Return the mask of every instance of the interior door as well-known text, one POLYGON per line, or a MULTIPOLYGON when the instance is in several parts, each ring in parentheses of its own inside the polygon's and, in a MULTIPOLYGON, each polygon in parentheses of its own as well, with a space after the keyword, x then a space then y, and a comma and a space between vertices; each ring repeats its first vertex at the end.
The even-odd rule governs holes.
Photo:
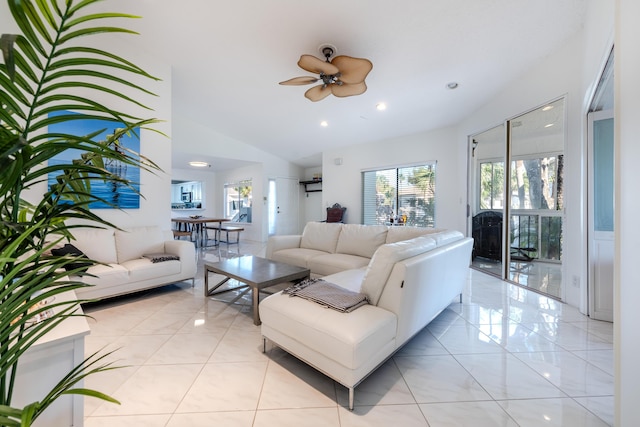
POLYGON ((270 202, 269 217, 269 234, 285 235, 288 234, 299 234, 298 220, 299 216, 299 183, 297 179, 289 178, 275 178, 270 180, 269 187, 269 198, 270 202))
POLYGON ((589 113, 588 118, 589 127, 588 148, 589 152, 588 160, 589 204, 588 212, 589 222, 589 250, 588 254, 589 274, 589 284, 588 288, 589 298, 589 313, 592 318, 600 320, 613 321, 613 268, 614 246, 614 125, 613 112, 609 110, 589 113))

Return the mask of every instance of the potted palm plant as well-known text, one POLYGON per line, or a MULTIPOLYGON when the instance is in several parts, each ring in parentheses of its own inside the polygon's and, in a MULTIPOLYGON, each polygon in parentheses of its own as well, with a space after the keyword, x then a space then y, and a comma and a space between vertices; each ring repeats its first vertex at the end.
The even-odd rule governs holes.
POLYGON ((54 296, 85 286, 74 274, 80 273, 95 261, 85 259, 80 267, 76 256, 51 256, 50 249, 61 241, 72 238, 73 224, 83 221, 97 227, 115 227, 89 209, 89 204, 96 201, 109 202, 91 193, 91 183, 98 180, 130 186, 132 182, 105 169, 105 161, 112 160, 154 171, 158 166, 136 153, 124 150, 116 144, 119 138, 137 128, 147 128, 157 120, 138 117, 107 105, 104 99, 117 99, 119 104, 140 110, 141 104, 134 100, 135 93, 152 93, 130 81, 133 77, 155 79, 136 65, 113 53, 90 46, 91 36, 104 33, 119 34, 134 33, 128 29, 108 25, 110 20, 137 17, 120 13, 91 12, 97 0, 8 0, 8 6, 21 34, 2 34, 0 41, 3 57, 0 65, 0 426, 28 426, 60 396, 74 393, 115 401, 102 393, 82 388, 82 381, 87 375, 112 368, 99 354, 90 357, 62 378, 49 394, 23 407, 14 407, 12 400, 21 358, 38 340, 71 316, 78 315, 81 301, 64 302, 54 296), (104 130, 98 129, 88 135, 49 132, 49 126, 78 119, 78 113, 87 118, 117 123, 119 128, 101 142, 92 140, 104 130), (49 184, 38 203, 29 203, 23 198, 26 190, 41 191, 49 176, 55 176, 55 182, 49 184), (83 154, 78 159, 59 164, 48 161, 68 150, 80 150, 83 154), (36 323, 45 311, 54 315, 36 323))

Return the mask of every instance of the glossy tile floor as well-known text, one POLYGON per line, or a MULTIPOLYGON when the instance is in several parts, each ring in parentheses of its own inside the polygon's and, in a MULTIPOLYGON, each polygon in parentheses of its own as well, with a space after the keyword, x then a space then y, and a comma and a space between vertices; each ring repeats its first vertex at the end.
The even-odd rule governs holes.
MULTIPOLYGON (((562 297, 561 287, 562 285, 562 265, 558 263, 539 261, 534 260, 529 262, 523 261, 514 261, 510 262, 509 279, 527 288, 534 289, 559 299, 562 297)), ((502 263, 480 257, 476 257, 472 263, 473 267, 492 274, 501 278, 502 272, 502 263)))
MULTIPOLYGON (((461 304, 455 302, 398 353, 356 388, 354 412, 346 410, 347 389, 270 344, 263 354, 260 328, 252 323, 249 297, 237 291, 227 293, 227 302, 203 297, 202 260, 215 261, 220 256, 231 256, 223 245, 222 250, 210 249, 199 252, 199 271, 194 289, 189 281, 84 308, 96 320, 90 320, 91 333, 86 340, 87 355, 96 350, 120 348, 112 358, 126 367, 89 377, 86 385, 112 395, 122 402, 120 406, 89 399, 85 402, 85 427, 99 427, 320 426, 492 426, 613 426, 613 324, 588 319, 573 308, 520 287, 509 285, 481 272, 470 270, 468 286, 461 304)), ((242 241, 239 248, 233 244, 230 249, 245 254, 264 254, 264 246, 242 241)))

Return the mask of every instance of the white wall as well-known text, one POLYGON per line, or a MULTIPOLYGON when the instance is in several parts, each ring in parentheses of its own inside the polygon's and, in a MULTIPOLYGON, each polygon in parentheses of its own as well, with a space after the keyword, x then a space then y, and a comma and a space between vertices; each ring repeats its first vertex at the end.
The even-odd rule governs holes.
MULTIPOLYGON (((162 169, 154 173, 141 171, 141 183, 140 190, 143 196, 140 201, 140 208, 122 211, 110 209, 102 209, 98 214, 121 227, 127 227, 149 225, 157 225, 164 229, 170 229, 171 181, 171 143, 172 125, 170 120, 171 116, 171 69, 168 65, 159 63, 139 51, 132 60, 155 76, 162 79, 157 82, 150 82, 145 85, 156 93, 157 97, 144 100, 154 111, 133 111, 143 117, 154 117, 164 121, 152 126, 157 130, 165 134, 165 136, 153 131, 143 129, 140 136, 141 154, 149 158, 162 169)), ((112 50, 114 45, 113 40, 110 44, 112 50)))
POLYGON ((465 193, 460 191, 460 182, 465 182, 466 172, 466 156, 465 146, 461 146, 456 139, 456 128, 446 128, 434 131, 363 145, 356 145, 323 153, 323 206, 328 206, 334 203, 339 203, 346 208, 346 223, 362 223, 362 192, 361 173, 363 169, 392 167, 436 160, 436 227, 457 229, 464 232, 465 193), (334 158, 342 158, 342 165, 335 165, 334 158), (460 158, 464 158, 464 165, 460 164, 460 158))
POLYGON ((615 374, 616 426, 640 426, 640 406, 638 400, 640 377, 640 341, 638 337, 640 290, 638 275, 638 262, 640 235, 640 228, 638 224, 638 214, 640 210, 640 200, 637 196, 638 192, 638 162, 640 158, 640 145, 637 140, 640 133, 640 57, 638 50, 640 43, 640 28, 637 23, 640 12, 640 3, 636 0, 616 0, 615 63, 615 144, 616 148, 615 163, 616 172, 615 213, 614 310, 615 374))
MULTIPOLYGON (((326 206, 323 205, 324 181, 322 185, 323 191, 321 192, 316 192, 304 193, 304 186, 301 185, 300 205, 301 211, 300 232, 307 222, 318 221, 324 220, 326 216, 326 206)), ((300 180, 312 180, 315 174, 322 174, 322 167, 305 168, 303 178, 300 180)), ((314 189, 319 188, 319 183, 313 186, 309 186, 310 189, 314 189)))

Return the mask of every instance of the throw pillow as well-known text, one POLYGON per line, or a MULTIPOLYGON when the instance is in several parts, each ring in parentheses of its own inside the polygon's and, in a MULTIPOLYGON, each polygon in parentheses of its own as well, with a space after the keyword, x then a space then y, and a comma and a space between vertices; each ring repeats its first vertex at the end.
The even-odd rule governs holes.
POLYGON ((179 256, 171 254, 163 253, 155 253, 153 254, 145 254, 141 257, 148 259, 153 263, 155 263, 173 260, 180 260, 179 256))
MULTIPOLYGON (((54 256, 61 257, 69 255, 69 256, 80 257, 89 260, 89 258, 81 251, 73 245, 67 243, 61 248, 55 248, 51 249, 51 252, 54 256)), ((85 271, 94 264, 91 262, 76 261, 66 264, 64 267, 66 271, 81 269, 82 272, 87 272, 85 271)))

